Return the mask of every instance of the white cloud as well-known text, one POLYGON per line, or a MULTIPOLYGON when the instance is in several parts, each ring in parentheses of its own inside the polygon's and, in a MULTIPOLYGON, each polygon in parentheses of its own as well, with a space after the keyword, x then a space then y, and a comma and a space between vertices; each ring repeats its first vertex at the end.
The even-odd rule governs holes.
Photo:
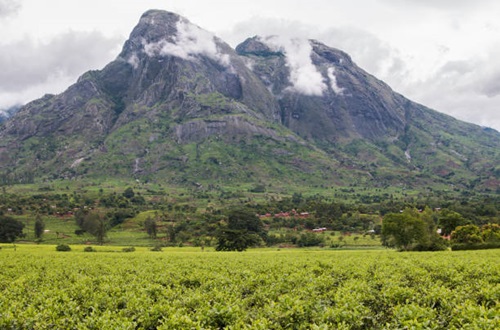
POLYGON ((344 93, 344 88, 339 87, 337 83, 336 77, 334 73, 335 73, 335 68, 331 67, 330 66, 327 70, 328 80, 329 78, 330 84, 330 88, 338 95, 343 95, 344 93))
POLYGON ((147 55, 151 57, 159 55, 167 56, 168 55, 178 57, 187 60, 195 60, 197 55, 201 55, 206 56, 218 62, 222 65, 227 66, 231 65, 229 55, 220 52, 216 43, 216 37, 211 33, 183 19, 180 19, 177 24, 177 33, 172 42, 165 39, 155 43, 144 44, 144 50, 147 55))
POLYGON ((313 63, 311 58, 312 48, 311 44, 307 39, 291 38, 280 36, 272 36, 270 37, 266 37, 261 40, 269 46, 284 53, 286 57, 287 64, 290 70, 290 78, 292 85, 290 89, 305 95, 318 96, 322 95, 327 88, 322 75, 313 63))
POLYGON ((139 61, 140 61, 136 53, 134 53, 127 59, 127 63, 129 63, 135 69, 137 69, 139 65, 139 61))

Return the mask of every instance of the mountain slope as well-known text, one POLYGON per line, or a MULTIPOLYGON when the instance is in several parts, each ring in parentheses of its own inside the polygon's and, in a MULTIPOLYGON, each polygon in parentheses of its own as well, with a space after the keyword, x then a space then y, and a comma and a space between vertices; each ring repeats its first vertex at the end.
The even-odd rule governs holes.
POLYGON ((394 92, 385 84, 356 66, 347 54, 312 40, 291 40, 278 37, 254 37, 246 40, 234 50, 221 40, 176 14, 152 9, 143 15, 117 58, 102 70, 87 72, 61 95, 47 95, 26 105, 0 127, 0 170, 2 180, 23 182, 35 178, 120 177, 184 184, 235 184, 244 182, 319 185, 371 184, 379 186, 401 183, 417 186, 444 184, 491 189, 498 183, 500 139, 498 132, 458 121, 412 102, 394 92))

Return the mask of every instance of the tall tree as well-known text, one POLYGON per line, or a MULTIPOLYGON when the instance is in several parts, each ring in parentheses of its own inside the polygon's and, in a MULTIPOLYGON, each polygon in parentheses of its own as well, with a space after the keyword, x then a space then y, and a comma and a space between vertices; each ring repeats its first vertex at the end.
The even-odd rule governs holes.
POLYGON ((145 220, 144 225, 145 229, 151 239, 156 239, 157 235, 157 225, 156 220, 155 220, 150 217, 149 217, 145 220))
POLYGON ((35 236, 37 239, 41 239, 44 233, 45 225, 40 215, 37 215, 35 221, 34 228, 34 232, 35 236))
POLYGON ((7 243, 12 243, 18 238, 24 236, 23 233, 24 224, 10 217, 0 215, 0 242, 7 243))
POLYGON ((439 225, 442 231, 442 235, 450 235, 458 226, 462 226, 467 224, 467 220, 459 213, 447 209, 443 209, 439 215, 439 225))
POLYGON ((426 235, 426 226, 424 221, 420 219, 416 213, 416 210, 407 208, 402 213, 389 213, 384 217, 382 227, 382 237, 383 245, 391 247, 393 246, 399 249, 409 251, 413 244, 426 235))
POLYGON ((413 208, 407 208, 399 213, 389 213, 384 217, 382 225, 382 239, 383 245, 397 248, 404 251, 413 250, 419 250, 434 251, 446 249, 446 244, 442 238, 437 234, 437 228, 436 224, 437 220, 435 213, 431 209, 427 208, 420 212, 413 208))

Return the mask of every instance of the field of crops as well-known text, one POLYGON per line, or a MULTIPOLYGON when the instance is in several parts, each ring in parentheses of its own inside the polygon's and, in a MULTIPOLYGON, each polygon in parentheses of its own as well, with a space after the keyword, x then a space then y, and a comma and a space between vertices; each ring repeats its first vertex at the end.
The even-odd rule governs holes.
POLYGON ((140 248, 131 253, 104 251, 105 247, 97 252, 83 252, 83 246, 74 246, 71 252, 56 252, 54 246, 18 245, 16 249, 4 245, 0 251, 0 329, 482 329, 500 329, 500 250, 466 252, 404 253, 389 251, 254 250, 241 253, 202 251, 186 248, 154 252, 140 248))

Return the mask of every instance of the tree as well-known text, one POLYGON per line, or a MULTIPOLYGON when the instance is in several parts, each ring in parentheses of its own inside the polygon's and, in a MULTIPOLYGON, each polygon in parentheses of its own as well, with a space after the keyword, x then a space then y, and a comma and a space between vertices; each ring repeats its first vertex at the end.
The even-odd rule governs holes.
POLYGON ((38 214, 35 220, 34 229, 35 238, 36 237, 37 239, 41 239, 43 235, 45 227, 45 224, 42 219, 38 214))
POLYGON ((0 216, 0 242, 5 243, 13 243, 17 238, 25 236, 23 234, 24 224, 10 217, 4 216, 0 216))
POLYGON ((126 198, 129 199, 133 198, 135 195, 135 193, 131 187, 127 187, 129 188, 126 188, 122 195, 126 198))
POLYGON ((221 227, 217 234, 217 241, 216 251, 244 251, 249 247, 259 244, 266 235, 262 222, 252 209, 241 208, 236 208, 229 211, 227 217, 227 225, 221 227))
POLYGON ((486 242, 500 242, 500 225, 496 224, 486 224, 481 227, 481 231, 483 240, 486 242))
POLYGON ((382 239, 383 245, 390 247, 394 246, 399 249, 406 251, 410 250, 413 244, 417 243, 420 240, 426 235, 426 225, 424 221, 420 219, 416 210, 407 208, 402 213, 389 213, 384 217, 382 225, 382 239))
POLYGON ((217 237, 218 243, 217 241, 216 251, 244 251, 249 247, 257 244, 261 239, 257 234, 253 233, 243 230, 237 230, 225 228, 218 233, 217 237))
POLYGON ((81 228, 92 235, 95 236, 99 244, 103 244, 105 239, 108 228, 108 222, 106 218, 97 213, 89 212, 84 218, 81 228))
POLYGON ((157 235, 157 225, 156 220, 155 220, 150 217, 149 217, 145 220, 144 225, 145 229, 151 239, 156 239, 157 235))
POLYGON ((483 242, 481 231, 479 227, 471 224, 472 225, 458 226, 451 234, 451 240, 453 243, 474 244, 483 242))
POLYGON ((446 236, 451 234, 458 226, 462 226, 468 223, 463 216, 459 213, 446 209, 445 209, 440 212, 439 217, 439 225, 442 231, 441 233, 446 236))

